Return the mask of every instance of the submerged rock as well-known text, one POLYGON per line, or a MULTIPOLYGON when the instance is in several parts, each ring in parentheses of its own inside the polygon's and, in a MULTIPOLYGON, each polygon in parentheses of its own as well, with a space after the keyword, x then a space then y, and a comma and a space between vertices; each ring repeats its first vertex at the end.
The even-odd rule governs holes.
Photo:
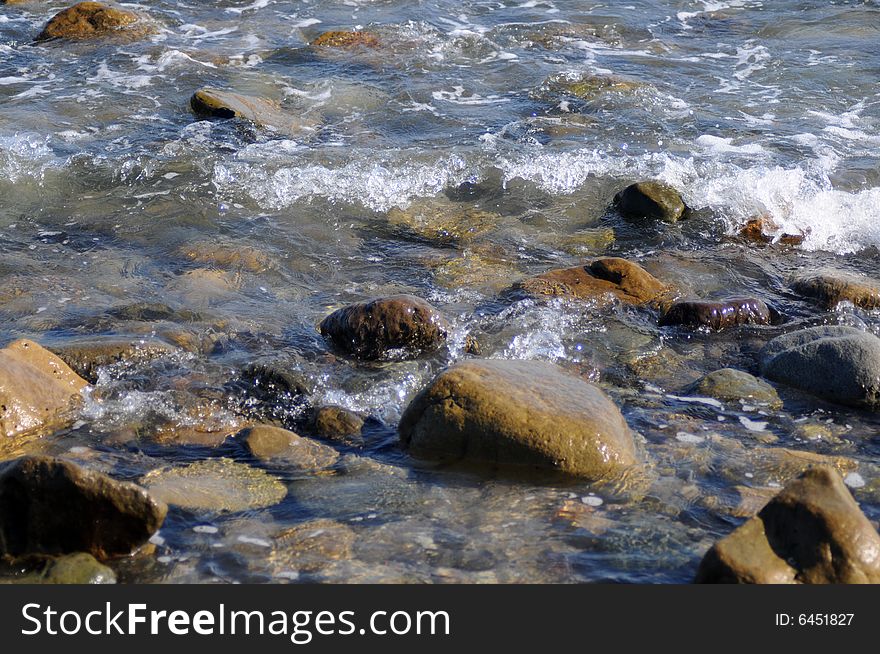
POLYGON ((319 407, 315 409, 312 416, 311 425, 317 436, 328 440, 346 443, 359 442, 362 429, 364 425, 364 419, 356 413, 342 407, 331 405, 319 407))
POLYGON ((856 306, 866 309, 875 309, 880 307, 880 282, 873 280, 843 273, 822 273, 814 275, 807 275, 796 278, 792 283, 792 288, 801 295, 814 299, 825 309, 833 309, 840 301, 848 301, 856 306))
POLYGON ((880 536, 847 490, 840 475, 830 468, 816 467, 808 470, 782 490, 753 518, 713 546, 702 560, 696 578, 697 583, 880 583, 880 536))
POLYGON ((877 408, 880 403, 880 339, 871 334, 852 327, 838 325, 814 327, 779 336, 768 343, 760 353, 761 373, 766 378, 787 385, 840 404, 877 408))
POLYGON ((356 535, 351 528, 339 522, 328 519, 316 519, 285 529, 274 538, 272 552, 268 558, 275 575, 287 572, 315 572, 329 566, 332 562, 351 558, 356 535))
POLYGON ((321 34, 310 43, 311 47, 322 48, 341 48, 364 47, 374 48, 379 46, 380 41, 377 35, 371 32, 357 30, 355 31, 329 31, 321 34))
POLYGON ((382 358, 393 350, 401 350, 405 356, 416 356, 435 350, 447 339, 448 322, 435 308, 423 299, 410 295, 396 295, 350 305, 332 313, 321 322, 319 328, 320 332, 338 348, 357 359, 374 360, 382 358))
POLYGON ((71 462, 44 456, 26 456, 0 465, 0 553, 15 556, 30 554, 58 554, 86 552, 100 559, 128 555, 146 542, 161 526, 167 510, 166 505, 135 484, 116 481, 103 474, 85 469, 71 462))
POLYGON ((544 296, 568 298, 601 300, 613 297, 627 304, 639 305, 659 301, 669 288, 637 264, 624 259, 611 257, 598 259, 587 265, 549 271, 523 281, 517 284, 516 289, 534 296, 544 296))
POLYGON ((638 463, 634 438, 618 408, 598 387, 566 373, 556 365, 537 361, 479 360, 457 364, 441 373, 411 401, 400 420, 399 431, 402 445, 413 456, 444 461, 471 460, 548 469, 600 481, 638 463))
POLYGON ((236 436, 247 448, 254 457, 267 461, 282 459, 298 470, 309 471, 318 471, 332 466, 339 458, 339 454, 332 448, 303 437, 289 430, 269 425, 254 425, 241 430, 236 436))
POLYGON ((219 89, 205 87, 195 92, 190 101, 193 110, 197 115, 229 119, 234 118, 243 119, 288 135, 296 135, 316 130, 316 121, 288 113, 281 108, 280 104, 272 100, 239 94, 219 89))
POLYGON ((440 200, 425 200, 416 203, 406 209, 394 207, 387 212, 388 225, 401 231, 407 236, 443 246, 467 244, 497 228, 502 219, 499 214, 440 200))
POLYGON ((41 581, 47 584, 116 584, 116 576, 113 570, 97 561, 93 556, 87 553, 82 552, 59 557, 49 562, 43 571, 41 581))
POLYGON ((70 38, 79 39, 99 37, 129 28, 141 19, 136 13, 97 2, 88 1, 79 3, 60 12, 51 18, 35 40, 40 41, 59 38, 70 38))
POLYGON ((733 326, 747 324, 770 324, 773 317, 771 310, 763 301, 753 298, 732 298, 718 301, 702 300, 695 300, 677 301, 667 308, 660 317, 660 326, 681 325, 693 327, 707 327, 714 330, 719 330, 733 326))
POLYGON ((192 510, 211 511, 240 511, 271 506, 283 500, 288 491, 281 481, 262 470, 224 458, 201 461, 182 467, 154 470, 143 477, 142 482, 155 497, 169 504, 192 510))
POLYGON ((171 354, 176 351, 174 347, 158 339, 127 339, 113 337, 109 338, 97 338, 66 343, 53 349, 54 353, 59 357, 79 375, 91 383, 97 383, 97 375, 99 367, 122 363, 140 363, 171 354))
POLYGON ((614 205, 624 217, 635 219, 648 218, 657 218, 667 222, 675 222, 684 217, 686 206, 678 191, 672 187, 662 182, 652 181, 646 181, 633 184, 620 191, 614 198, 614 205))
POLYGON ((58 357, 36 343, 28 340, 19 340, 0 350, 0 438, 48 431, 60 427, 70 421, 73 410, 81 403, 80 391, 89 385, 58 357))
POLYGON ((746 372, 730 368, 724 368, 710 373, 706 375, 691 387, 690 392, 732 402, 742 401, 767 406, 774 409, 781 408, 782 403, 775 389, 769 384, 746 372))

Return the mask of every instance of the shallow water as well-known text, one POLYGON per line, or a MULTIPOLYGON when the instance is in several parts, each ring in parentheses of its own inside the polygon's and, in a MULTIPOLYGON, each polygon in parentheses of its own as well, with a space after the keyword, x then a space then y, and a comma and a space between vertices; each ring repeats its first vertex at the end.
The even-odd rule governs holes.
MULTIPOLYGON (((771 337, 801 323, 844 322, 880 332, 880 315, 846 306, 825 315, 793 294, 786 282, 794 272, 822 267, 876 275, 880 257, 880 5, 876 2, 633 2, 625 5, 555 0, 466 2, 231 1, 126 3, 149 14, 159 28, 146 40, 32 44, 32 38, 64 2, 34 2, 0 9, 0 342, 24 336, 54 347, 94 334, 161 338, 187 347, 152 361, 105 368, 75 427, 43 441, 43 447, 130 480, 165 465, 223 456, 261 466, 289 485, 287 499, 265 510, 206 514, 174 508, 156 540, 156 554, 116 566, 127 581, 689 581, 705 548, 739 523, 736 488, 784 484, 796 466, 762 452, 770 446, 849 457, 859 468, 852 490, 870 519, 880 518, 877 415, 836 407, 780 387, 784 410, 694 401, 683 390, 702 374, 726 366, 756 371, 755 352, 771 337), (656 477, 644 493, 550 480, 518 479, 485 470, 440 470, 407 458, 396 447, 396 423, 409 398, 443 367, 463 357, 467 335, 477 337, 484 357, 552 360, 595 379, 620 405, 630 425, 642 435, 656 477), (243 365, 257 361, 303 375, 313 404, 336 403, 368 415, 363 448, 338 446, 344 457, 329 475, 305 475, 253 461, 237 445, 195 446, 154 438, 158 424, 234 423, 237 408, 227 384, 243 365), (514 300, 498 292, 524 276, 600 254, 625 256, 699 297, 753 294, 775 305, 789 321, 783 326, 739 328, 713 334, 657 327, 655 312, 514 300), (368 366, 335 357, 314 327, 328 312, 350 302, 396 291, 428 298, 455 321, 450 346, 428 359, 368 366), (321 125, 315 134, 298 140, 236 121, 199 121, 188 108, 190 94, 206 85, 272 98, 321 125), (356 533, 351 556, 306 572, 266 555, 274 537, 285 528, 311 518, 335 518, 356 533), (695 216, 679 225, 632 226, 605 210, 617 189, 642 178, 660 178, 679 188, 695 216), (470 239, 417 234, 389 220, 388 210, 425 205, 494 211, 493 223, 470 239), (324 30, 360 27, 377 31, 383 44, 378 50, 317 52, 307 44, 324 30), (746 219, 769 213, 782 233, 805 234, 803 245, 759 247, 733 237, 746 219), (552 80, 584 74, 613 75, 639 84, 581 99, 562 93, 552 80), (161 311, 131 308, 146 303, 167 305, 161 311)), ((299 407, 275 407, 293 422, 299 407)))

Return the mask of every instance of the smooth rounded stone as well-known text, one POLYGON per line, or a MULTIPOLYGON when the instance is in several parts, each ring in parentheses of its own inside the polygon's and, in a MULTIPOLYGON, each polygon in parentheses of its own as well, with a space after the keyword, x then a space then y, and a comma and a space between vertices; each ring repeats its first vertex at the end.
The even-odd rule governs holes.
POLYGON ((317 407, 313 412, 311 424, 316 435, 325 439, 345 443, 357 442, 361 440, 361 432, 364 425, 363 417, 345 408, 333 405, 317 407))
POLYGON ((140 20, 138 14, 101 3, 88 1, 76 4, 60 12, 51 18, 37 37, 35 41, 43 41, 60 38, 86 39, 104 36, 130 27, 140 20))
POLYGON ((115 337, 90 339, 81 341, 68 342, 52 348, 52 351, 78 374, 92 384, 98 381, 98 371, 100 367, 123 363, 141 363, 173 354, 176 350, 173 346, 158 339, 127 339, 115 337))
POLYGON ((626 217, 635 219, 648 218, 655 218, 668 222, 675 222, 683 218, 686 206, 678 191, 665 183, 654 181, 646 181, 633 184, 620 191, 614 198, 614 204, 618 211, 626 217))
POLYGON ((808 470, 779 493, 753 518, 714 545, 703 558, 696 576, 696 583, 880 583, 880 535, 862 512, 836 471, 825 467, 816 467, 808 470))
POLYGON ((253 456, 264 461, 283 460, 298 470, 307 471, 316 471, 328 468, 337 462, 339 454, 332 448, 304 437, 285 429, 269 425, 255 425, 247 427, 238 433, 235 438, 243 443, 253 456))
POLYGON ((815 300, 825 309, 833 309, 840 301, 848 301, 856 306, 866 309, 875 309, 880 307, 880 282, 870 279, 842 273, 822 273, 813 275, 807 275, 795 278, 792 282, 792 288, 799 294, 815 300))
POLYGON ((163 502, 135 484, 117 481, 103 474, 83 468, 71 462, 44 456, 27 456, 0 464, 0 553, 15 556, 30 554, 58 554, 86 552, 100 559, 128 555, 144 544, 162 525, 168 508, 163 502))
POLYGON ((497 252, 492 248, 469 248, 454 256, 436 255, 430 258, 426 264, 432 271, 435 283, 444 288, 455 291, 497 293, 509 287, 515 281, 521 277, 522 273, 513 259, 497 252))
POLYGON ((282 109, 279 103, 268 99, 249 96, 215 88, 205 87, 195 92, 190 101, 193 111, 198 115, 228 119, 233 118, 243 119, 288 135, 301 135, 307 132, 315 132, 317 122, 300 115, 295 115, 282 109))
POLYGON ((402 231, 407 235, 435 244, 447 246, 467 244, 495 230, 502 221, 502 217, 498 214, 442 199, 428 199, 413 204, 406 209, 394 207, 387 212, 387 219, 390 226, 402 231))
POLYGON ((330 565, 334 561, 351 559, 356 533, 349 527, 332 519, 316 519, 282 530, 273 540, 273 547, 269 559, 269 563, 275 574, 286 572, 317 572, 330 565))
POLYGON ((49 562, 42 573, 42 583, 51 584, 116 584, 116 576, 113 570, 97 561, 91 554, 81 552, 60 557, 49 562))
POLYGON ((12 343, 0 351, 0 438, 50 431, 67 423, 82 400, 80 391, 89 385, 58 357, 35 342, 23 339, 12 343))
POLYGON ((762 376, 775 381, 840 404, 876 408, 880 402, 880 340, 874 335, 849 326, 834 325, 814 327, 782 335, 769 342, 759 354, 762 376))
POLYGON ((753 298, 731 298, 717 301, 705 300, 692 300, 676 301, 663 312, 659 322, 660 326, 682 325, 692 327, 706 327, 716 331, 729 327, 747 324, 770 324, 773 316, 771 310, 763 301, 753 298))
POLYGON ((689 392, 731 402, 744 401, 776 409, 781 408, 782 403, 775 389, 769 384, 746 372, 730 368, 724 368, 707 374, 693 385, 689 392))
POLYGON ((637 464, 639 460, 633 436, 618 408, 598 387, 568 374, 556 365, 540 361, 474 360, 457 364, 443 371, 411 401, 400 420, 399 431, 402 446, 414 457, 445 461, 470 460, 502 464, 515 464, 557 471, 593 480, 609 478, 637 464))
POLYGON ((363 47, 374 48, 380 46, 380 41, 377 35, 371 32, 356 30, 354 31, 328 31, 321 34, 310 43, 311 46, 317 48, 344 48, 363 47))
POLYGON ((200 461, 181 467, 154 470, 143 477, 142 482, 153 495, 168 504, 196 511, 226 511, 233 512, 268 507, 281 502, 287 494, 287 488, 281 481, 262 470, 224 458, 200 461))
POLYGON ((515 288, 533 296, 545 296, 603 301, 613 298, 628 304, 638 305, 656 302, 668 291, 669 288, 637 264, 621 258, 610 257, 598 259, 586 265, 563 269, 552 270, 518 283, 515 288))
POLYGON ((410 295, 396 295, 353 304, 332 313, 321 322, 319 328, 321 334, 341 350, 357 359, 374 360, 382 358, 394 350, 401 350, 405 356, 417 356, 437 349, 446 339, 449 327, 445 318, 431 305, 423 299, 410 295))

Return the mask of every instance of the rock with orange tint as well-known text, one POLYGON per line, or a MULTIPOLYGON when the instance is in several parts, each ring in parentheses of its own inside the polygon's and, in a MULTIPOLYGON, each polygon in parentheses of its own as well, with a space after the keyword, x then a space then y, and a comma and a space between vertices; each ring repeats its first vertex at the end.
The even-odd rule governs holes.
MULTIPOLYGON (((75 39, 87 39, 99 37, 123 30, 129 30, 141 20, 138 14, 101 3, 88 1, 79 3, 60 12, 50 19, 36 39, 38 41, 62 38, 75 39)), ((137 32, 146 33, 142 29, 137 32)))
POLYGON ((364 47, 374 48, 379 46, 380 42, 378 36, 371 32, 355 30, 357 31, 332 31, 324 32, 311 42, 311 47, 322 48, 341 48, 364 47))

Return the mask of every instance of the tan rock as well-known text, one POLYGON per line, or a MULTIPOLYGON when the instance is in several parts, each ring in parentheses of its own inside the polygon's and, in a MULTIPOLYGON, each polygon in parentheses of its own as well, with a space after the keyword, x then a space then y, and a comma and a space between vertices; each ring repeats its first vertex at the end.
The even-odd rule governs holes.
POLYGON ((874 309, 880 307, 880 282, 871 279, 848 274, 835 272, 801 276, 793 280, 792 287, 797 293, 815 300, 825 309, 833 309, 840 301, 848 301, 859 307, 867 309, 874 309))
POLYGON ((332 466, 339 459, 339 455, 333 448, 304 437, 285 429, 269 425, 255 425, 244 428, 235 437, 243 443, 254 457, 264 460, 283 459, 297 469, 305 471, 318 471, 332 466))
POLYGON ((284 110, 279 103, 273 100, 245 95, 215 88, 205 87, 195 92, 190 101, 193 111, 198 115, 222 118, 236 118, 243 119, 288 135, 301 135, 315 131, 318 121, 299 115, 295 115, 284 110))
POLYGON ((329 31, 323 33, 313 40, 310 45, 317 48, 344 48, 363 47, 374 48, 379 46, 380 42, 378 36, 372 32, 364 31, 329 31))
POLYGON ((316 572, 326 567, 334 561, 351 558, 355 535, 354 531, 344 524, 328 519, 317 519, 300 524, 284 530, 275 537, 269 561, 275 573, 290 572, 316 572))
POLYGON ((89 39, 106 35, 131 27, 139 21, 139 16, 135 13, 110 6, 102 3, 88 1, 79 3, 60 12, 50 19, 36 39, 38 41, 60 38, 89 39))

